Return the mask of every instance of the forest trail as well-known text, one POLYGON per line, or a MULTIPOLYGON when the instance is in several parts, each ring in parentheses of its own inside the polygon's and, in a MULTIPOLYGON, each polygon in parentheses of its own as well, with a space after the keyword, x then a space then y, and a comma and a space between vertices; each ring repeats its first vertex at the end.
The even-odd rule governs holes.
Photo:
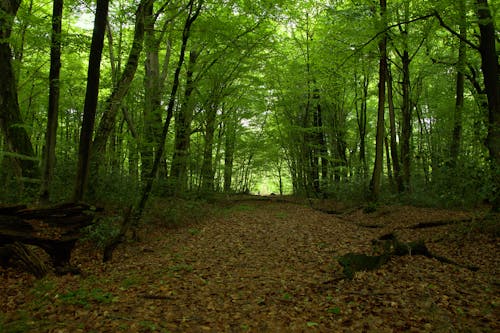
POLYGON ((85 276, 48 277, 38 281, 27 275, 11 269, 1 271, 1 306, 0 331, 11 332, 282 332, 397 332, 401 331, 430 332, 468 331, 475 332, 499 331, 498 238, 476 231, 472 222, 417 229, 406 229, 421 222, 474 219, 472 213, 398 206, 381 208, 369 215, 357 210, 341 215, 330 215, 303 205, 270 199, 239 201, 219 207, 215 213, 195 223, 166 230, 150 230, 143 241, 119 246, 111 263, 101 264, 100 252, 91 250, 83 244, 77 250, 73 261, 86 272, 85 276), (431 251, 461 263, 480 267, 478 273, 420 256, 408 256, 393 258, 379 270, 357 273, 353 280, 344 280, 335 258, 349 252, 371 253, 370 240, 394 229, 402 241, 423 239, 431 251))

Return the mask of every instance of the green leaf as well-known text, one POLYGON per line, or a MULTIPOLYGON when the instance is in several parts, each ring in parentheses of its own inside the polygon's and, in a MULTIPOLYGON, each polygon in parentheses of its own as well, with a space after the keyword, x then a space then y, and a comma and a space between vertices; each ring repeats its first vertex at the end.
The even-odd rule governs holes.
POLYGON ((330 313, 336 314, 340 314, 340 308, 338 307, 335 307, 327 309, 327 312, 330 313))

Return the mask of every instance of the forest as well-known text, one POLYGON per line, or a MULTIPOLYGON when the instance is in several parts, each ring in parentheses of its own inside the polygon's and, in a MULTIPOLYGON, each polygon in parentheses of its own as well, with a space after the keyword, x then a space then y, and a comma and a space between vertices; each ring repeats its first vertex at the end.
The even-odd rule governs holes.
POLYGON ((131 331, 326 331, 494 331, 500 328, 494 314, 498 307, 498 249, 500 197, 500 32, 500 3, 496 0, 113 0, 0 0, 0 184, 0 253, 1 295, 0 332, 131 331), (411 314, 411 304, 417 304, 421 309, 411 314), (158 312, 166 306, 171 317, 158 312))

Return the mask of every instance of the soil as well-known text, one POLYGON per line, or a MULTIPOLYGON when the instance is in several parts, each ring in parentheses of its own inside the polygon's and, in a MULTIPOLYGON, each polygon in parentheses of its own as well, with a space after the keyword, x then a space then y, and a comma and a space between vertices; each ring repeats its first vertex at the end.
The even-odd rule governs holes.
MULTIPOLYGON (((152 222, 138 241, 119 245, 110 263, 102 264, 102 252, 87 241, 78 244, 71 262, 85 273, 81 275, 49 276, 39 280, 14 268, 0 268, 0 332, 326 332, 500 332, 498 267, 500 238, 486 226, 482 211, 460 211, 400 206, 380 207, 369 214, 361 208, 339 209, 335 203, 321 202, 312 203, 314 207, 329 207, 337 214, 329 214, 301 202, 286 202, 277 196, 259 200, 245 199, 213 205, 210 214, 174 228, 166 228, 152 222), (392 231, 404 242, 423 240, 431 251, 461 264, 479 267, 476 272, 418 255, 395 257, 376 271, 356 272, 352 280, 344 279, 337 258, 349 252, 372 254, 370 240, 392 231), (435 221, 451 221, 439 226, 414 229, 408 227, 435 221)), ((498 228, 498 220, 489 223, 498 228)))

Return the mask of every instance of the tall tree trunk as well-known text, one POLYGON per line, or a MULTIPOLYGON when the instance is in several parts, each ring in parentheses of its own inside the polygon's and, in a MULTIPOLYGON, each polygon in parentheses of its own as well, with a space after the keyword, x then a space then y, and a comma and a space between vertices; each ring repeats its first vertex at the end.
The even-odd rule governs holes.
POLYGON ((410 98, 410 60, 408 51, 406 48, 403 52, 402 63, 403 78, 402 85, 403 100, 402 101, 402 114, 401 143, 402 174, 403 185, 405 191, 410 191, 411 163, 411 149, 412 117, 410 98))
MULTIPOLYGON (((412 112, 410 90, 410 67, 411 59, 409 54, 408 35, 409 24, 406 23, 405 26, 400 28, 403 41, 403 53, 399 54, 402 62, 402 76, 403 76, 401 84, 402 90, 402 115, 401 138, 401 151, 402 173, 402 180, 404 188, 404 191, 411 191, 411 148, 412 126, 412 112)), ((404 21, 408 22, 409 18, 409 1, 404 2, 404 21)))
POLYGON ((395 116, 393 94, 393 81, 391 71, 388 65, 387 78, 387 96, 389 113, 390 135, 390 150, 392 161, 393 174, 396 184, 398 192, 403 192, 404 188, 401 176, 401 174, 398 153, 397 140, 396 138, 397 134, 395 116))
POLYGON ((360 110, 358 112, 357 102, 356 105, 356 111, 358 128, 360 144, 359 151, 359 159, 361 164, 362 176, 363 180, 367 179, 368 169, 366 158, 366 139, 367 117, 367 104, 369 81, 369 77, 366 73, 363 77, 363 86, 362 93, 360 110))
POLYGON ((174 186, 174 194, 181 194, 186 190, 188 177, 187 176, 189 156, 191 129, 191 124, 193 115, 194 105, 192 95, 195 87, 195 83, 193 79, 194 70, 199 52, 193 49, 190 53, 189 63, 187 68, 186 79, 186 87, 184 93, 184 99, 180 109, 175 116, 175 134, 174 149, 171 169, 170 178, 174 186))
POLYGON ((155 29, 156 16, 153 10, 153 1, 148 1, 145 6, 145 51, 146 55, 145 64, 144 89, 144 108, 143 113, 144 117, 143 136, 141 143, 141 168, 143 179, 145 179, 152 168, 153 161, 156 147, 161 139, 161 123, 162 125, 161 109, 162 93, 160 87, 160 77, 159 52, 160 40, 156 38, 155 29))
POLYGON ((100 66, 108 12, 109 0, 97 0, 97 5, 92 39, 89 59, 86 94, 85 98, 83 120, 80 136, 76 182, 73 197, 74 202, 83 200, 87 185, 88 180, 89 168, 91 145, 98 100, 100 77, 100 66))
POLYGON ((8 150, 14 154, 12 160, 15 169, 19 170, 18 174, 23 177, 34 178, 38 176, 38 168, 30 138, 24 126, 19 105, 15 74, 12 64, 12 53, 9 41, 13 23, 21 2, 21 0, 0 0, 0 71, 1 75, 0 84, 0 127, 3 132, 8 150))
POLYGON ((201 170, 202 178, 201 185, 202 192, 209 192, 213 191, 214 172, 212 163, 213 145, 215 129, 216 118, 217 112, 217 103, 212 103, 207 111, 206 120, 205 137, 202 168, 201 170))
POLYGON ((500 210, 500 83, 498 57, 496 50, 495 39, 495 26, 487 0, 477 0, 477 14, 480 33, 480 44, 479 48, 482 62, 481 66, 483 74, 485 89, 488 101, 488 108, 489 122, 487 140, 487 145, 490 155, 492 167, 493 181, 496 188, 495 196, 492 201, 494 210, 500 210))
POLYGON ((231 190, 232 180, 233 166, 234 154, 236 138, 236 124, 230 123, 232 124, 226 124, 225 128, 226 128, 225 144, 224 157, 224 192, 228 194, 231 190))
POLYGON ((116 116, 120 109, 122 101, 129 89, 136 72, 143 47, 144 35, 144 8, 152 2, 151 0, 142 0, 136 12, 136 18, 133 43, 124 69, 115 85, 111 94, 106 101, 104 107, 104 112, 100 122, 93 142, 92 149, 93 160, 95 161, 94 167, 97 167, 102 160, 99 156, 104 152, 108 138, 115 126, 116 116))
MULTIPOLYGON (((387 52, 386 48, 387 42, 387 36, 384 32, 379 42, 379 54, 380 58, 379 63, 379 73, 378 96, 377 128, 376 131, 376 145, 375 160, 372 177, 370 183, 370 200, 377 201, 379 196, 383 161, 384 135, 384 124, 385 102, 385 92, 387 68, 387 52)), ((380 0, 380 11, 382 25, 381 28, 385 30, 386 24, 386 0, 380 0)))
POLYGON ((154 179, 159 167, 164 152, 166 139, 173 114, 175 104, 176 96, 178 90, 180 73, 184 62, 187 44, 190 37, 191 29, 192 25, 199 15, 203 4, 203 0, 199 0, 196 8, 194 8, 194 0, 190 0, 189 5, 189 10, 182 34, 182 42, 180 50, 178 63, 174 73, 173 83, 167 107, 167 114, 158 145, 152 167, 142 191, 140 200, 135 213, 134 220, 138 220, 142 215, 151 191, 154 179))
POLYGON ((465 74, 467 63, 466 51, 467 47, 465 41, 467 37, 467 25, 465 0, 458 0, 458 7, 460 19, 459 28, 459 33, 461 37, 459 41, 459 52, 457 65, 456 86, 456 98, 454 114, 453 129, 450 150, 450 160, 452 167, 456 166, 457 161, 460 151, 462 132, 462 116, 464 104, 464 90, 465 74))
POLYGON ((50 53, 51 62, 49 76, 49 97, 48 114, 43 161, 43 168, 42 181, 40 195, 40 200, 45 203, 49 203, 49 189, 53 174, 55 159, 55 151, 57 134, 60 85, 59 81, 60 77, 61 59, 61 39, 63 4, 63 0, 53 0, 51 48, 51 55, 50 53))

